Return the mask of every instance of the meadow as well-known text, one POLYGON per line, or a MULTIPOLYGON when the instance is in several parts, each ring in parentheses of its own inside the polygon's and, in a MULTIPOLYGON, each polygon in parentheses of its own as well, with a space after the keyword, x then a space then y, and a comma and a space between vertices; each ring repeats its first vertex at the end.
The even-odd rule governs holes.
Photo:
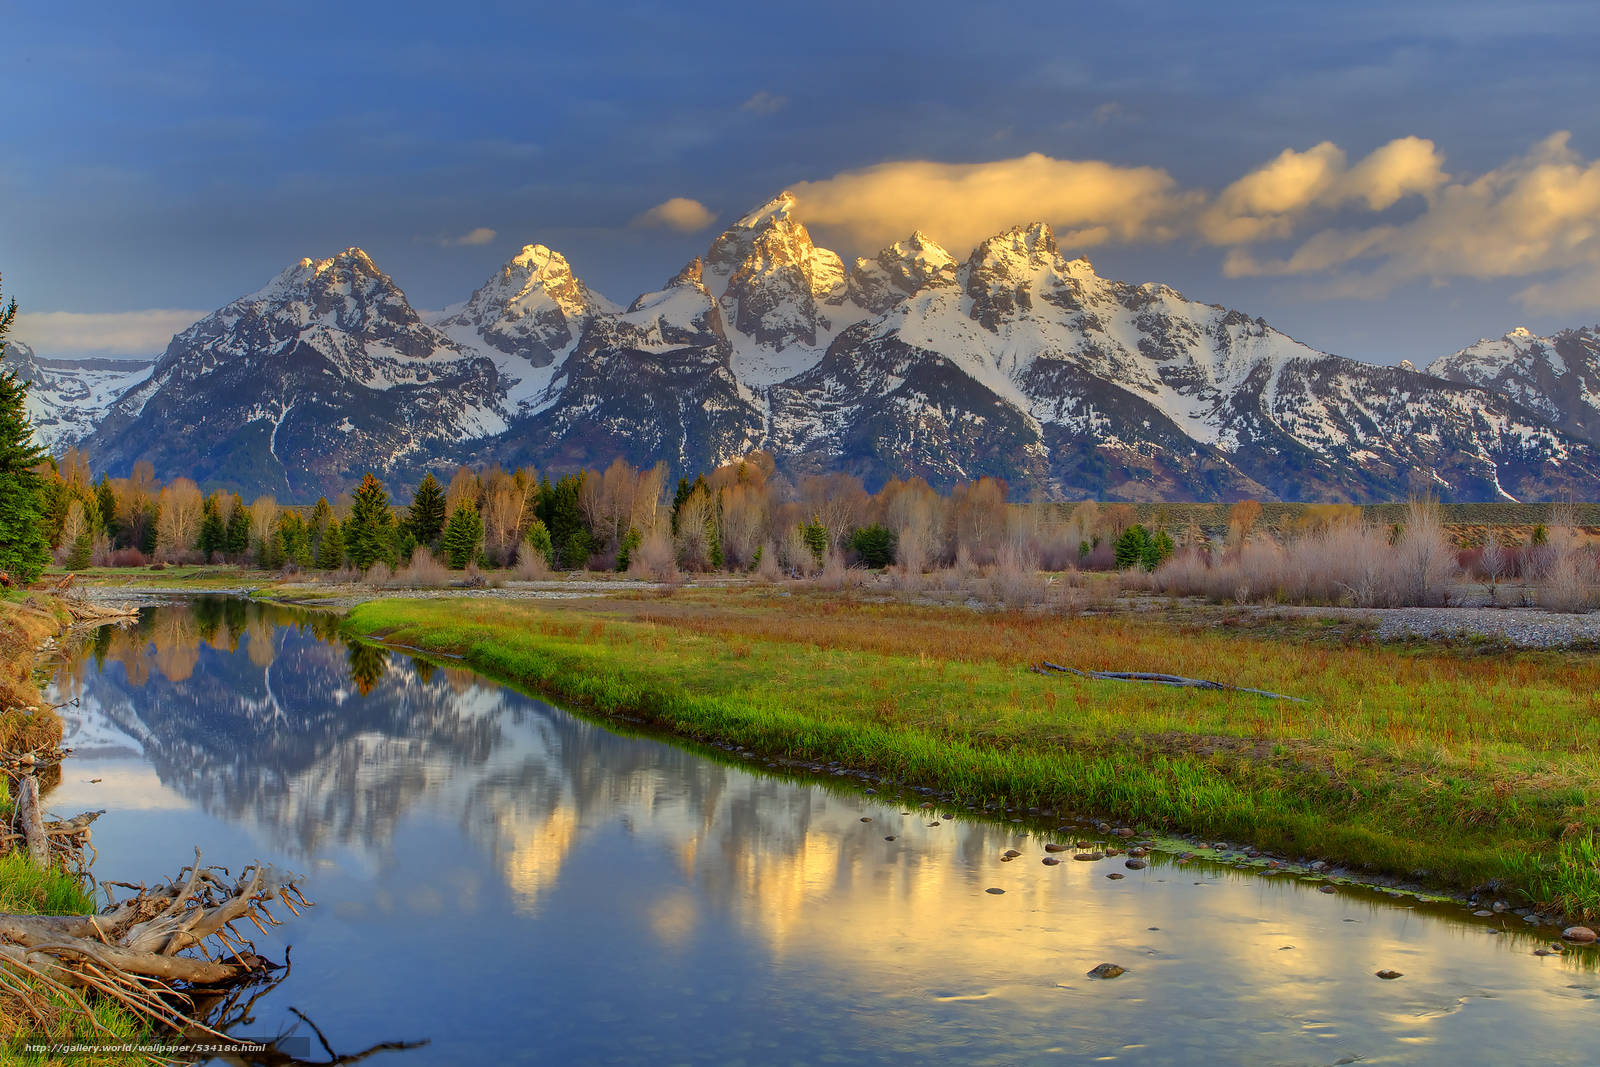
POLYGON ((744 746, 769 758, 829 762, 953 794, 966 804, 1042 809, 1233 841, 1455 889, 1501 893, 1574 916, 1600 915, 1600 802, 1595 725, 1600 713, 1600 657, 1588 652, 1515 652, 1379 643, 1359 624, 1286 619, 1196 605, 1179 610, 1055 616, 849 597, 793 583, 556 602, 380 599, 357 605, 344 623, 347 633, 457 657, 489 675, 603 715, 635 717, 685 737, 744 746), (1044 660, 1084 670, 1157 670, 1293 695, 1301 701, 1036 674, 1029 668, 1044 660))

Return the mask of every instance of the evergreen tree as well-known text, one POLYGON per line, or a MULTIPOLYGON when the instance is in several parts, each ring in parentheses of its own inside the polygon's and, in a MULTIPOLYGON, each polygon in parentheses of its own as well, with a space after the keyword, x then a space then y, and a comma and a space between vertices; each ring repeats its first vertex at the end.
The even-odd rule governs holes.
POLYGON ((316 557, 316 566, 323 570, 336 570, 344 565, 345 555, 345 542, 341 526, 338 522, 330 520, 325 529, 319 542, 316 557))
POLYGON ((444 491, 430 471, 421 481, 409 509, 406 524, 417 544, 432 547, 441 535, 446 519, 446 500, 444 491))
POLYGON ((482 521, 478 511, 472 504, 464 502, 455 509, 444 529, 442 537, 442 549, 447 565, 452 569, 461 570, 476 558, 483 533, 482 521))
POLYGON ((850 543, 865 565, 872 568, 883 568, 894 562, 897 538, 893 531, 879 524, 873 524, 856 529, 852 535, 850 543))
POLYGON ((554 554, 552 541, 548 528, 540 518, 534 518, 529 521, 524 534, 524 544, 530 546, 543 557, 547 566, 554 567, 554 554))
POLYGON ((116 497, 108 475, 103 473, 96 489, 96 501, 102 530, 113 543, 120 533, 116 516, 116 497))
POLYGON ((226 550, 226 529, 217 506, 215 496, 209 496, 205 498, 202 510, 202 518, 196 546, 204 562, 211 562, 214 553, 219 555, 226 550))
POLYGON ((344 537, 346 550, 353 565, 362 572, 380 560, 393 565, 395 561, 394 525, 387 492, 382 483, 372 473, 368 473, 355 491, 350 518, 345 524, 344 537))
POLYGON ((828 531, 818 518, 814 517, 809 523, 803 524, 800 528, 802 539, 810 550, 818 566, 822 564, 828 548, 829 542, 828 531))
POLYGON ((633 554, 642 545, 642 536, 638 528, 631 525, 620 541, 615 569, 619 572, 626 572, 630 564, 633 554))
POLYGON ((249 549, 251 520, 250 514, 237 493, 233 495, 233 506, 225 529, 225 549, 228 555, 236 559, 242 559, 249 549))
POLYGON ((320 541, 321 536, 333 521, 333 509, 324 495, 318 499, 311 513, 309 532, 313 541, 320 541))
POLYGON ((1127 570, 1141 565, 1149 545, 1149 534, 1143 526, 1137 523, 1128 527, 1119 537, 1114 545, 1114 562, 1117 570, 1127 570))
POLYGON ((75 540, 63 563, 64 567, 69 570, 82 570, 90 565, 93 548, 93 532, 89 524, 85 523, 75 540))
POLYGON ((541 486, 541 518, 546 526, 553 545, 559 549, 561 566, 570 567, 580 566, 586 562, 594 542, 584 522, 579 501, 585 474, 564 475, 551 487, 547 480, 541 486), (585 550, 581 561, 573 562, 569 559, 569 549, 573 551, 585 550), (578 540, 573 539, 580 533, 584 536, 578 540))

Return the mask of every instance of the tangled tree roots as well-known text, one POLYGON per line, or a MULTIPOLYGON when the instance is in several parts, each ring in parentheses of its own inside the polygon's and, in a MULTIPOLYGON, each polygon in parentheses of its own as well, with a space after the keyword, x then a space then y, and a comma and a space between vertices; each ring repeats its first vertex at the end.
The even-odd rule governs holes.
POLYGON ((278 902, 295 914, 308 905, 293 875, 253 864, 234 878, 224 867, 202 866, 198 848, 193 863, 166 884, 154 888, 109 882, 102 884, 109 901, 115 888, 134 890, 134 895, 94 915, 37 916, 0 914, 0 988, 25 999, 29 988, 24 977, 81 1005, 80 989, 110 997, 145 1019, 181 1033, 225 1038, 215 1029, 216 1013, 198 1007, 230 1002, 222 993, 230 986, 256 984, 279 967, 260 956, 241 928, 246 922, 262 933, 282 922, 267 907, 278 902))

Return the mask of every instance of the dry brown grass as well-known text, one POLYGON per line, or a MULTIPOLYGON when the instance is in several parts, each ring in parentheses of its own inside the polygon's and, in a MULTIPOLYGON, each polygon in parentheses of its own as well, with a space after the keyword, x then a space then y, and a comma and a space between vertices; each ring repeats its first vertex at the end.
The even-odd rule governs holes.
POLYGON ((0 748, 9 751, 31 750, 42 746, 59 744, 63 726, 52 709, 46 708, 34 678, 35 651, 45 639, 63 632, 66 624, 47 601, 32 596, 24 603, 0 602, 0 748))

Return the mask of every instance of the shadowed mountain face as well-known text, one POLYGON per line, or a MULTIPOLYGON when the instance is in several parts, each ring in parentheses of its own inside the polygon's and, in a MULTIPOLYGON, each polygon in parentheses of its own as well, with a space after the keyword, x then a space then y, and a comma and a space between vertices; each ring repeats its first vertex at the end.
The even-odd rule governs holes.
POLYGON ((426 467, 458 462, 528 464, 559 472, 623 459, 691 475, 759 447, 771 451, 788 474, 852 470, 870 483, 918 473, 942 489, 984 475, 1004 475, 1016 491, 1050 498, 1384 500, 1427 489, 1450 501, 1600 496, 1600 348, 1593 331, 1483 343, 1420 372, 1347 360, 1315 350, 1240 312, 1188 299, 1163 284, 1134 285, 1100 277, 1086 258, 1065 255, 1043 223, 999 233, 959 259, 919 232, 853 264, 815 245, 787 193, 741 218, 663 287, 620 309, 578 280, 564 256, 542 245, 528 245, 465 301, 425 320, 360 249, 293 266, 261 292, 234 302, 176 337, 151 374, 98 416, 71 423, 96 460, 116 474, 149 457, 159 473, 302 501, 349 486, 370 468, 405 490, 426 467))

